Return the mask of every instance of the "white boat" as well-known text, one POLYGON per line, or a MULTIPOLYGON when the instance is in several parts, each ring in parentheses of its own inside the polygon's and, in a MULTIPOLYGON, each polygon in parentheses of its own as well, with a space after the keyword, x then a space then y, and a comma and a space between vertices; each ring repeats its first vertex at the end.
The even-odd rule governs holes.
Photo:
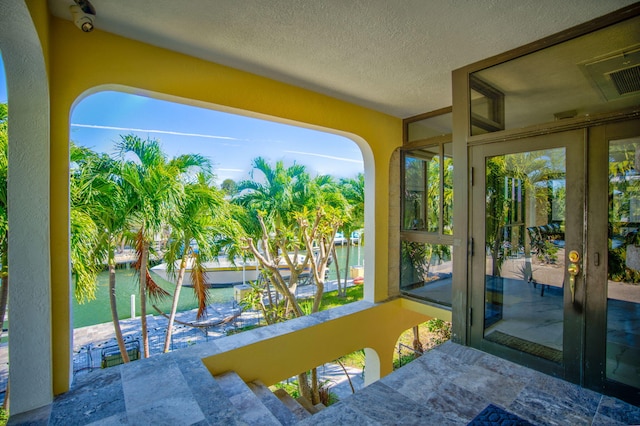
MULTIPOLYGON (((225 256, 221 256, 216 260, 205 262, 203 264, 206 274, 206 285, 213 288, 230 287, 237 284, 242 284, 251 281, 256 281, 260 273, 257 260, 249 260, 245 262, 240 259, 235 259, 235 265, 225 256)), ((169 282, 176 282, 179 268, 179 260, 174 268, 175 274, 169 275, 167 268, 167 263, 160 264, 151 268, 150 270, 169 282)), ((193 260, 189 258, 183 281, 184 286, 193 286, 191 275, 193 260)), ((288 278, 290 274, 289 268, 284 260, 280 260, 280 270, 283 278, 288 278)), ((304 255, 299 255, 299 261, 301 264, 304 260, 304 255)), ((308 273, 309 269, 308 267, 305 273, 308 273)))

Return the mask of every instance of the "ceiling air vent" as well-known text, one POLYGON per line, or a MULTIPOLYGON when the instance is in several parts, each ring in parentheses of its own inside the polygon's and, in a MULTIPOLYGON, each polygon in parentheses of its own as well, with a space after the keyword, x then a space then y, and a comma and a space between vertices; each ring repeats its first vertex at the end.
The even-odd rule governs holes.
POLYGON ((629 68, 612 72, 608 75, 615 87, 619 95, 640 91, 640 65, 629 68))
POLYGON ((629 96, 640 95, 640 47, 637 45, 624 50, 602 57, 583 62, 579 65, 584 73, 594 86, 598 88, 606 100, 610 101, 629 96))

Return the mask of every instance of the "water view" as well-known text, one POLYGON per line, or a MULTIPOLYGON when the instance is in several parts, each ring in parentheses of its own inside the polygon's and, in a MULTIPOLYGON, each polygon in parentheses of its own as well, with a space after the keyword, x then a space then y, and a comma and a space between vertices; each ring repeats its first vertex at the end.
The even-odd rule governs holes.
MULTIPOLYGON (((73 327, 77 328, 111 321, 111 313, 108 289, 108 272, 104 271, 99 275, 96 299, 80 305, 74 298, 73 315, 73 327)), ((135 295, 135 301, 136 316, 140 315, 137 277, 133 269, 119 269, 116 273, 116 295, 119 319, 131 318, 131 295, 135 295)), ((197 302, 190 287, 182 287, 178 308, 178 312, 197 308, 197 302)), ((221 303, 233 301, 233 287, 228 288, 208 289, 210 303, 221 303)), ((344 280, 345 269, 344 265, 347 251, 347 246, 337 246, 336 250, 341 270, 341 279, 344 280)), ((152 273, 156 283, 169 292, 173 293, 174 284, 163 279, 159 276, 152 273)), ((352 246, 349 261, 350 266, 358 266, 358 246, 352 246)), ((167 314, 171 309, 172 297, 168 297, 156 305, 167 314)), ((336 280, 336 272, 335 265, 331 264, 329 275, 330 280, 336 280)), ((147 314, 158 315, 151 303, 147 300, 147 314)), ((362 259, 363 254, 361 249, 360 255, 362 259)))

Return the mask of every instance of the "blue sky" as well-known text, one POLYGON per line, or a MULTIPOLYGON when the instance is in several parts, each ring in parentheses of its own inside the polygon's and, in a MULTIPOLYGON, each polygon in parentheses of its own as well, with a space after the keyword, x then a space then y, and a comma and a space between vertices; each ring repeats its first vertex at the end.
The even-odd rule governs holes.
MULTIPOLYGON (((250 178, 251 161, 258 156, 266 157, 271 163, 282 159, 287 166, 295 163, 304 165, 312 175, 329 174, 338 177, 354 177, 364 169, 362 155, 356 144, 350 139, 328 133, 226 113, 117 92, 100 92, 87 97, 77 104, 71 115, 70 140, 99 152, 113 153, 113 143, 119 140, 120 136, 132 133, 144 138, 152 138, 160 141, 166 153, 171 156, 189 153, 197 153, 207 156, 212 161, 218 184, 228 177, 236 181, 250 178)), ((4 65, 0 56, 0 102, 7 102, 4 65)))

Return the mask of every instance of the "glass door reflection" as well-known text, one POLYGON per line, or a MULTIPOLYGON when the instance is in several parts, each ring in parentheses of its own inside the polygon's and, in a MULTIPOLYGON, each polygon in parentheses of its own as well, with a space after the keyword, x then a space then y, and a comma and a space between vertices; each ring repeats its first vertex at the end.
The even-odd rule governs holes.
POLYGON ((607 298, 606 378, 611 380, 640 389, 640 137, 631 139, 609 142, 609 218, 607 298))
POLYGON ((563 344, 565 253, 564 234, 566 219, 566 155, 564 147, 488 157, 485 162, 485 273, 484 339, 560 364, 563 360, 563 344))

